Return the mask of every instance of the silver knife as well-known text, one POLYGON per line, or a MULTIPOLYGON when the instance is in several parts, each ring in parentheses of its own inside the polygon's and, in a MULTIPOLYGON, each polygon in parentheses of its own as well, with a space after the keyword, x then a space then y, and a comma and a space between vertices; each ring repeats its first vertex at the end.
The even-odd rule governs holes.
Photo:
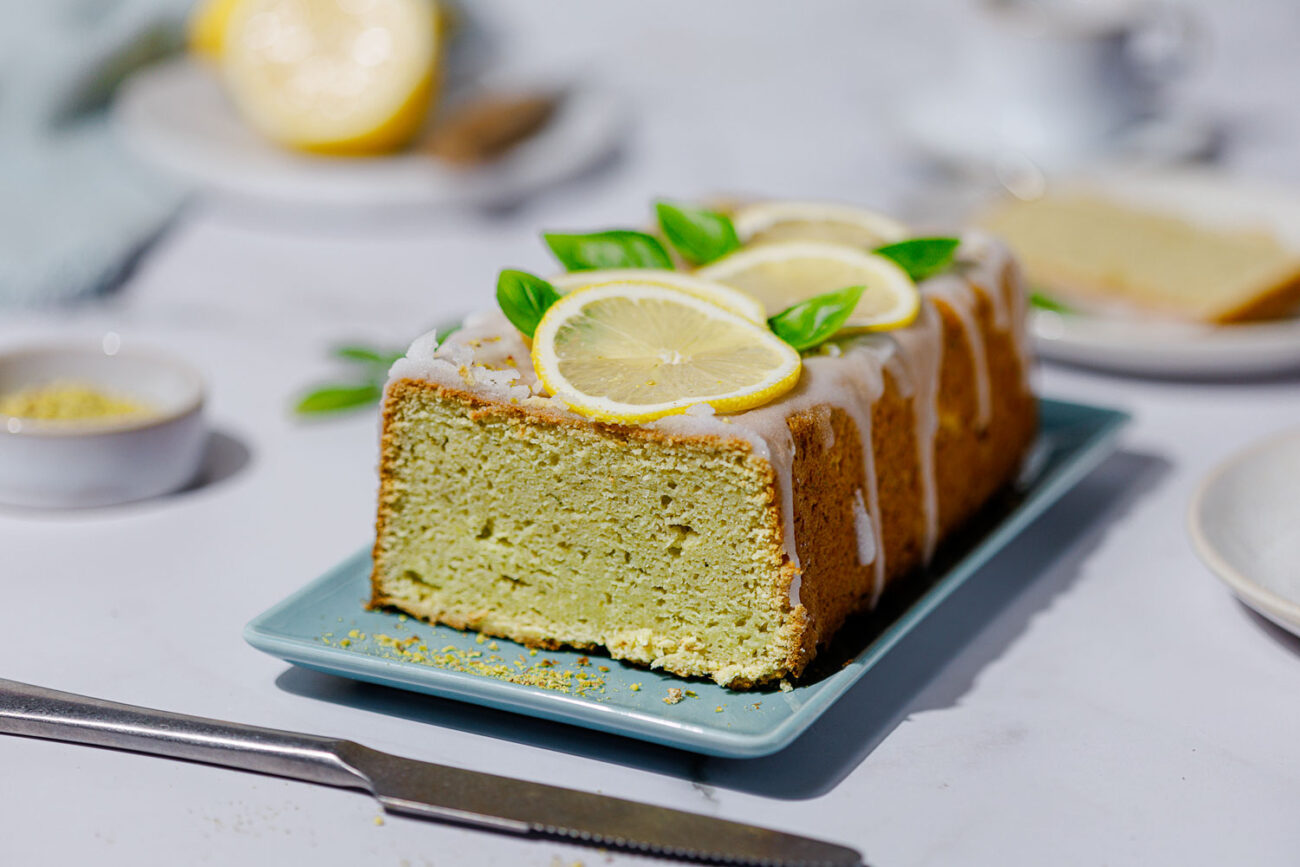
POLYGON ((327 785, 369 791, 388 812, 526 836, 560 838, 666 856, 731 864, 787 867, 861 867, 861 856, 851 848, 762 828, 605 796, 429 763, 388 754, 348 741, 202 718, 111 702, 0 679, 0 733, 43 738, 133 751, 212 764, 327 785))

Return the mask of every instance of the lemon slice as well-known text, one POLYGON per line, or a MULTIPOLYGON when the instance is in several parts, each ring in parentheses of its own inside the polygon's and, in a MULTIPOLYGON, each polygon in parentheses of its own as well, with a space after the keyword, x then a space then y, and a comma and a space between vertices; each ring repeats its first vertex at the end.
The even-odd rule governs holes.
POLYGON ((762 326, 706 300, 669 287, 639 280, 588 286, 565 295, 547 310, 536 330, 531 354, 536 372, 548 391, 581 415, 605 421, 634 424, 680 413, 697 404, 706 404, 719 412, 737 412, 767 403, 794 387, 802 368, 799 353, 762 326))
POLYGON ((742 207, 734 215, 733 222, 741 243, 754 244, 800 240, 840 243, 868 249, 907 238, 909 231, 905 225, 893 219, 872 211, 835 203, 776 201, 742 207))
POLYGON ((222 71, 231 97, 246 120, 273 141, 302 150, 343 155, 364 155, 388 152, 404 145, 419 131, 430 108, 436 87, 440 49, 438 5, 430 0, 239 0, 229 15, 221 43, 222 71))
POLYGON ((567 273, 551 278, 550 282, 562 294, 588 286, 622 282, 647 283, 670 287, 714 303, 757 323, 764 324, 768 318, 763 304, 750 294, 723 284, 701 278, 691 274, 663 269, 603 269, 567 273))
POLYGON ((760 300, 768 311, 778 312, 821 293, 858 285, 867 287, 844 328, 852 330, 882 330, 905 326, 914 320, 919 310, 920 296, 916 286, 904 270, 889 258, 846 245, 807 241, 789 241, 759 245, 739 250, 697 271, 698 276, 725 284, 749 293, 760 300))
POLYGON ((194 7, 187 21, 187 40, 190 51, 209 60, 218 60, 223 53, 226 28, 240 0, 203 0, 194 7))

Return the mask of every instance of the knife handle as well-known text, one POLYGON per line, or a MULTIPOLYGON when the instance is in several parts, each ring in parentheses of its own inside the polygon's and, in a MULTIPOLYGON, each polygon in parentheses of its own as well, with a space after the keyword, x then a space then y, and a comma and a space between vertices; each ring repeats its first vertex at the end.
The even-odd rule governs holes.
POLYGON ((127 750, 206 763, 340 787, 370 789, 368 779, 337 755, 340 747, 351 746, 350 742, 143 708, 0 679, 0 734, 11 734, 127 750))

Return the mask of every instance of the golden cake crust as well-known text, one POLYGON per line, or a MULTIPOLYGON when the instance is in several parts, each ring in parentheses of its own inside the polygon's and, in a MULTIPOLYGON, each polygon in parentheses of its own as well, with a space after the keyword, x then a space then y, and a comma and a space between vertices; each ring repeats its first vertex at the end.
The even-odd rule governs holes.
MULTIPOLYGON (((935 480, 941 538, 959 527, 1014 476, 1037 431, 1036 401, 1024 387, 1018 357, 1009 337, 993 328, 993 313, 987 298, 981 298, 976 315, 985 338, 993 406, 988 426, 981 429, 977 420, 974 359, 962 324, 948 303, 935 301, 943 320, 944 352, 939 391, 939 425, 935 447, 935 480)), ((795 522, 799 557, 803 567, 801 594, 815 646, 825 645, 849 616, 870 609, 874 580, 873 566, 858 564, 852 505, 864 473, 864 459, 853 420, 841 410, 828 407, 835 445, 825 449, 816 416, 808 412, 789 419, 796 444, 795 522)), ((903 397, 896 382, 886 370, 886 389, 872 409, 873 447, 878 482, 887 588, 919 567, 923 560, 924 516, 911 398, 903 397)))

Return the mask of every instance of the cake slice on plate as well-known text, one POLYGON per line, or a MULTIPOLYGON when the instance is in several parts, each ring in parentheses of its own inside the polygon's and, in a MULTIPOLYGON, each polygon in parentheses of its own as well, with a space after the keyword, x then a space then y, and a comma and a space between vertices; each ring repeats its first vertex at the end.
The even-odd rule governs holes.
POLYGON ((1031 201, 1007 200, 984 216, 982 224, 1005 239, 1023 261, 1032 285, 1070 305, 1097 312, 1135 312, 1158 317, 1213 323, 1233 323, 1280 318, 1300 309, 1300 254, 1283 246, 1268 232, 1210 228, 1178 217, 1093 195, 1062 194, 1031 201))

